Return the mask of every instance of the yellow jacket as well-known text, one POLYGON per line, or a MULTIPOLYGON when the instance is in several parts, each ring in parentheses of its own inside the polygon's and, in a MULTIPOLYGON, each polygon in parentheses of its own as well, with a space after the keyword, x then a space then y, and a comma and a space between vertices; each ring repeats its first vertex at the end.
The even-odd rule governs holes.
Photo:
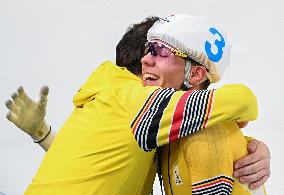
POLYGON ((105 62, 91 75, 76 95, 74 99, 75 108, 59 132, 50 148, 46 154, 38 171, 25 194, 45 195, 79 194, 85 195, 96 194, 149 194, 155 177, 154 152, 145 152, 141 150, 133 137, 132 131, 138 142, 143 149, 152 149, 159 145, 170 142, 167 137, 169 131, 174 133, 172 140, 177 139, 176 133, 177 129, 172 127, 182 116, 181 111, 176 109, 175 103, 180 103, 177 108, 182 109, 183 102, 187 106, 187 111, 192 112, 188 107, 192 106, 192 102, 202 102, 197 107, 202 107, 203 113, 194 113, 194 120, 190 118, 184 123, 186 128, 191 124, 197 123, 192 130, 180 131, 183 137, 203 127, 225 120, 252 120, 256 118, 257 112, 251 113, 247 107, 256 107, 256 100, 250 91, 242 85, 232 85, 215 90, 206 90, 202 92, 177 92, 172 89, 161 89, 157 87, 143 87, 140 79, 125 69, 118 67, 110 62, 105 62), (220 104, 219 95, 228 95, 230 100, 223 103, 223 109, 215 112, 214 105, 220 104), (247 103, 240 102, 238 96, 242 94, 248 96, 247 103), (164 107, 157 112, 151 113, 158 105, 164 107), (205 119, 201 124, 197 118, 205 119), (171 123, 172 116, 178 117, 171 123), (146 117, 145 113, 154 114, 146 117), (235 103, 230 107, 225 105, 235 103), (228 93, 232 90, 237 92, 228 93), (211 117, 210 113, 215 113, 211 117), (160 125, 156 125, 159 120, 160 125))
POLYGON ((125 195, 129 194, 133 195, 137 194, 141 195, 150 194, 156 173, 156 168, 154 162, 154 157, 155 151, 147 153, 140 149, 131 132, 130 124, 136 114, 149 94, 157 88, 148 88, 144 90, 144 98, 138 89, 143 87, 140 79, 123 68, 120 68, 110 62, 105 62, 89 77, 87 81, 81 88, 74 98, 74 110, 58 133, 54 141, 45 156, 36 175, 24 194, 43 195, 107 195, 118 194, 125 195))
POLYGON ((238 182, 238 179, 233 178, 233 165, 236 160, 238 160, 248 154, 247 147, 247 142, 252 139, 248 137, 244 137, 237 124, 233 121, 226 121, 205 129, 187 137, 185 137, 172 143, 162 147, 161 166, 165 190, 167 194, 183 195, 184 194, 190 195, 201 194, 219 194, 246 195, 266 195, 264 187, 259 188, 255 190, 249 190, 247 186, 238 182))

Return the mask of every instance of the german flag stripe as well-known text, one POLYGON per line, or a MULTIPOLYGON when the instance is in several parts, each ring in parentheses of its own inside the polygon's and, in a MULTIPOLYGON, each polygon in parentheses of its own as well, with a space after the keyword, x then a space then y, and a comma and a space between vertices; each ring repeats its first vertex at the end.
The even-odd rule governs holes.
POLYGON ((137 134, 138 135, 140 135, 140 144, 148 151, 153 148, 156 148, 156 142, 157 143, 155 135, 157 135, 158 129, 159 131, 159 126, 155 126, 155 128, 153 123, 158 122, 153 120, 155 120, 155 119, 159 121, 161 116, 157 116, 159 112, 159 108, 163 109, 166 106, 162 106, 168 103, 168 95, 170 98, 173 92, 174 91, 172 91, 168 89, 166 89, 159 91, 159 92, 155 98, 151 105, 145 114, 142 118, 139 130, 137 134), (148 143, 152 143, 154 142, 155 144, 151 144, 152 148, 146 144, 148 143), (151 124, 153 124, 152 127, 154 128, 150 128, 151 124), (147 139, 149 138, 150 140, 147 139))
POLYGON ((175 140, 178 139, 180 132, 181 125, 184 117, 184 114, 185 106, 187 102, 189 96, 192 92, 193 91, 189 91, 185 93, 181 96, 181 97, 177 104, 176 108, 174 112, 173 120, 172 125, 170 131, 169 137, 169 141, 170 143, 175 140))
POLYGON ((208 188, 194 191, 192 191, 192 195, 230 195, 232 193, 232 189, 231 186, 226 185, 222 184, 217 184, 219 185, 212 186, 208 188))
POLYGON ((155 148, 157 143, 156 138, 159 129, 159 125, 157 125, 161 119, 163 110, 167 105, 171 96, 174 92, 176 90, 167 88, 165 89, 160 89, 155 92, 150 99, 143 107, 143 111, 138 113, 140 114, 136 119, 132 128, 133 132, 138 143, 145 151, 150 151, 150 149, 155 148), (149 144, 153 147, 149 148, 146 144, 149 144), (149 130, 151 130, 150 135, 147 134, 149 134, 149 130), (161 109, 160 111, 158 110, 161 109))
POLYGON ((140 110, 138 114, 135 118, 131 124, 131 128, 133 129, 133 133, 135 133, 134 131, 136 130, 138 122, 139 120, 140 122, 141 118, 145 112, 148 108, 151 103, 158 92, 159 89, 156 89, 153 93, 152 91, 152 95, 151 93, 150 95, 147 99, 143 106, 140 110))
POLYGON ((205 118, 204 123, 202 126, 202 128, 206 128, 207 123, 210 116, 210 115, 212 108, 212 104, 215 91, 216 90, 212 90, 210 94, 209 102, 207 103, 210 104, 206 107, 208 107, 205 118))
POLYGON ((157 147, 159 143, 170 143, 177 139, 191 134, 206 126, 210 114, 214 93, 209 90, 198 90, 183 92, 177 92, 173 89, 165 88, 167 89, 159 89, 155 91, 148 97, 140 111, 131 124, 132 130, 139 145, 143 150, 148 151, 157 147))
POLYGON ((234 180, 231 178, 227 176, 222 175, 213 178, 196 183, 192 184, 192 195, 204 195, 223 194, 227 195, 231 194, 233 187, 234 180))
POLYGON ((203 181, 194 183, 194 184, 191 185, 194 186, 198 186, 202 184, 211 182, 221 179, 226 179, 232 181, 230 182, 234 182, 234 179, 230 177, 223 175, 219 175, 221 176, 217 176, 203 181))
POLYGON ((172 95, 168 96, 158 105, 157 111, 153 117, 153 119, 151 121, 149 129, 150 131, 151 129, 152 133, 148 133, 147 136, 147 146, 150 148, 156 148, 157 146, 157 140, 156 140, 160 124, 160 122, 163 116, 164 111, 168 104, 172 96, 172 95))
POLYGON ((186 105, 185 112, 185 116, 182 125, 180 134, 180 138, 191 134, 201 129, 203 122, 204 124, 204 119, 206 114, 207 106, 209 105, 208 102, 210 91, 206 90, 198 90, 200 91, 195 91, 190 95, 186 105))

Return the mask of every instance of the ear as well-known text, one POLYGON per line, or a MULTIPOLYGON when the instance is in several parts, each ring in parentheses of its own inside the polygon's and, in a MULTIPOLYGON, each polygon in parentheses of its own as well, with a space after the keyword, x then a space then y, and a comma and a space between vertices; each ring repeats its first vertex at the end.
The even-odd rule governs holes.
POLYGON ((193 85, 196 85, 202 82, 206 76, 206 74, 207 72, 205 67, 201 66, 191 66, 189 83, 193 85))

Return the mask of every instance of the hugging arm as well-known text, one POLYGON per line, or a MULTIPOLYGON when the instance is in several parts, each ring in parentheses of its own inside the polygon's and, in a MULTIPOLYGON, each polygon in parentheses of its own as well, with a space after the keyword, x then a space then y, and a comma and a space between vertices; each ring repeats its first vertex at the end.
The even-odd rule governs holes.
POLYGON ((252 92, 245 86, 241 84, 229 84, 215 90, 196 90, 184 92, 171 89, 158 89, 151 94, 132 122, 131 127, 135 137, 140 147, 145 151, 149 151, 159 146, 173 142, 179 138, 187 136, 207 127, 210 127, 224 121, 234 121, 238 122, 255 120, 257 118, 258 110, 256 98, 252 92))
POLYGON ((270 153, 269 149, 267 145, 261 141, 251 138, 247 139, 248 143, 247 150, 250 151, 248 155, 235 162, 234 167, 234 177, 238 178, 241 183, 247 183, 251 189, 254 189, 264 184, 270 176, 270 153))

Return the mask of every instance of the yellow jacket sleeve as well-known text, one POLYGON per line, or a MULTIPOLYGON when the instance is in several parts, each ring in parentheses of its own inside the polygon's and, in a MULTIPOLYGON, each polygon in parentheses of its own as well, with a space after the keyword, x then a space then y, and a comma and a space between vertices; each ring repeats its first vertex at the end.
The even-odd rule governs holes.
POLYGON ((258 112, 256 97, 253 94, 247 87, 241 84, 233 84, 229 85, 226 85, 218 89, 210 90, 194 90, 185 92, 181 91, 176 91, 172 89, 157 89, 149 95, 146 101, 144 99, 144 104, 132 122, 131 127, 135 137, 140 147, 146 151, 150 151, 158 146, 173 142, 179 138, 192 134, 201 129, 212 126, 218 123, 229 120, 240 121, 250 121, 256 119, 258 112))
POLYGON ((257 102, 256 98, 249 88, 244 85, 240 84, 235 84, 233 85, 226 85, 221 88, 216 90, 213 98, 212 105, 208 120, 205 125, 206 127, 223 121, 232 120, 237 121, 235 122, 250 121, 257 119, 258 111, 257 102))

